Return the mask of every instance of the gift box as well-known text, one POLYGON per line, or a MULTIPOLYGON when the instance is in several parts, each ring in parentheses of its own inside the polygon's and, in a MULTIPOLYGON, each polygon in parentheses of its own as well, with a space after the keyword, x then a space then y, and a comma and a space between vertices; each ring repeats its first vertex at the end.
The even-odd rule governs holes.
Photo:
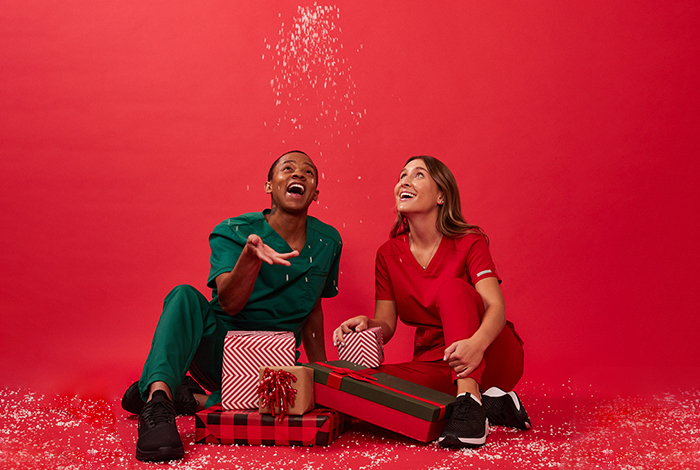
POLYGON ((383 340, 381 327, 374 327, 358 332, 351 332, 344 335, 343 342, 338 348, 339 359, 367 367, 378 367, 384 361, 383 348, 383 340))
POLYGON ((295 338, 292 332, 248 331, 229 331, 224 340, 222 376, 222 395, 221 404, 224 409, 258 409, 257 387, 259 382, 259 372, 261 366, 295 366, 295 338))
POLYGON ((288 407, 283 413, 279 406, 274 406, 274 414, 270 406, 262 407, 262 398, 260 398, 259 407, 259 412, 263 414, 270 414, 277 416, 282 414, 295 415, 301 415, 313 409, 315 404, 313 394, 314 378, 314 374, 313 370, 303 366, 281 367, 269 367, 265 366, 260 368, 260 379, 262 382, 265 370, 280 371, 285 371, 291 373, 296 379, 296 381, 290 381, 289 385, 291 389, 296 391, 293 398, 293 405, 288 407))
POLYGON ((432 441, 439 436, 450 414, 455 397, 396 377, 344 361, 331 361, 324 363, 312 363, 304 365, 314 369, 314 394, 317 405, 332 408, 346 414, 423 442, 432 441))
POLYGON ((256 410, 224 410, 219 404, 196 413, 195 419, 195 442, 201 444, 275 445, 282 446, 327 446, 344 431, 348 418, 339 412, 331 409, 317 408, 301 416, 285 415, 281 420, 268 414, 261 414, 256 410))

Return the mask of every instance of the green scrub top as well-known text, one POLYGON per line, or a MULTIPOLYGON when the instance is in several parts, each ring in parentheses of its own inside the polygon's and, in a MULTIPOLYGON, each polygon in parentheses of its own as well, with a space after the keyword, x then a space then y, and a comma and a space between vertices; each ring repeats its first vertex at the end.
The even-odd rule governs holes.
POLYGON ((342 244, 341 238, 337 230, 313 217, 307 215, 307 237, 305 245, 298 256, 290 259, 291 266, 262 264, 250 298, 241 311, 232 316, 225 314, 219 304, 215 279, 220 274, 232 271, 251 233, 260 236, 263 242, 279 253, 286 253, 292 250, 285 240, 269 225, 265 218, 266 211, 249 213, 225 220, 216 226, 209 238, 211 250, 211 267, 207 283, 212 290, 211 306, 233 330, 252 331, 291 331, 295 334, 298 348, 301 341, 301 330, 308 316, 320 297, 332 297, 337 295, 339 267, 342 244))

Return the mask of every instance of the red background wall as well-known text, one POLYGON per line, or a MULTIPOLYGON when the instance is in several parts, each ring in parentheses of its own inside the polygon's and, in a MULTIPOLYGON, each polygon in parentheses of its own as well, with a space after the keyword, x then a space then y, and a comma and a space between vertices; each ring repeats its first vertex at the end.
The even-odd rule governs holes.
MULTIPOLYGON (((322 172, 320 201, 310 213, 337 227, 344 238, 340 295, 325 302, 327 332, 347 317, 373 310, 373 253, 386 238, 393 216, 392 188, 404 160, 425 152, 446 161, 459 180, 467 219, 487 230, 503 282, 508 314, 526 341, 526 380, 536 383, 572 383, 614 393, 698 386, 700 380, 697 339, 700 272, 698 165, 700 8, 692 1, 657 2, 448 2, 388 1, 375 3, 340 1, 327 8, 281 1, 141 2, 2 0, 0 5, 0 153, 0 386, 117 396, 139 374, 164 297, 175 284, 190 283, 206 292, 209 231, 224 218, 268 207, 262 187, 269 164, 282 152, 299 147, 310 154, 322 172)), ((387 347, 389 360, 403 360, 411 354, 407 330, 387 347)))

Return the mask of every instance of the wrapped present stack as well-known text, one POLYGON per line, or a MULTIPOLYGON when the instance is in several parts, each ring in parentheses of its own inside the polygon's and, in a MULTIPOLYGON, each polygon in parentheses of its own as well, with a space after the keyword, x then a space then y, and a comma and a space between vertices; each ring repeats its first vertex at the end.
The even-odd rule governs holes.
POLYGON ((382 331, 381 327, 374 327, 358 332, 352 332, 344 335, 343 343, 338 348, 339 359, 367 367, 374 368, 379 366, 384 360, 382 331))
POLYGON ((344 429, 349 415, 422 442, 437 440, 447 420, 455 397, 375 370, 383 360, 381 329, 370 329, 345 336, 346 347, 338 351, 340 357, 351 357, 362 364, 342 360, 307 364, 303 366, 294 366, 295 345, 293 333, 265 332, 229 332, 225 342, 222 384, 222 404, 198 412, 196 416, 196 443, 264 445, 329 445, 344 429))
POLYGON ((315 408, 314 395, 314 371, 308 368, 294 365, 295 345, 293 334, 288 332, 229 332, 225 340, 222 376, 222 403, 198 412, 195 419, 195 439, 197 443, 219 444, 324 446, 330 444, 344 429, 347 419, 344 414, 331 409, 315 408))

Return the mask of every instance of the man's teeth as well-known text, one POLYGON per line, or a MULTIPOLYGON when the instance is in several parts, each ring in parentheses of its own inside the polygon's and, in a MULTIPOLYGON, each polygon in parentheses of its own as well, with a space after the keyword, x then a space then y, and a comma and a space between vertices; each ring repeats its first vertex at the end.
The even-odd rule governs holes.
POLYGON ((305 189, 303 185, 299 184, 292 184, 288 187, 287 191, 291 193, 294 193, 303 195, 305 191, 305 189))

